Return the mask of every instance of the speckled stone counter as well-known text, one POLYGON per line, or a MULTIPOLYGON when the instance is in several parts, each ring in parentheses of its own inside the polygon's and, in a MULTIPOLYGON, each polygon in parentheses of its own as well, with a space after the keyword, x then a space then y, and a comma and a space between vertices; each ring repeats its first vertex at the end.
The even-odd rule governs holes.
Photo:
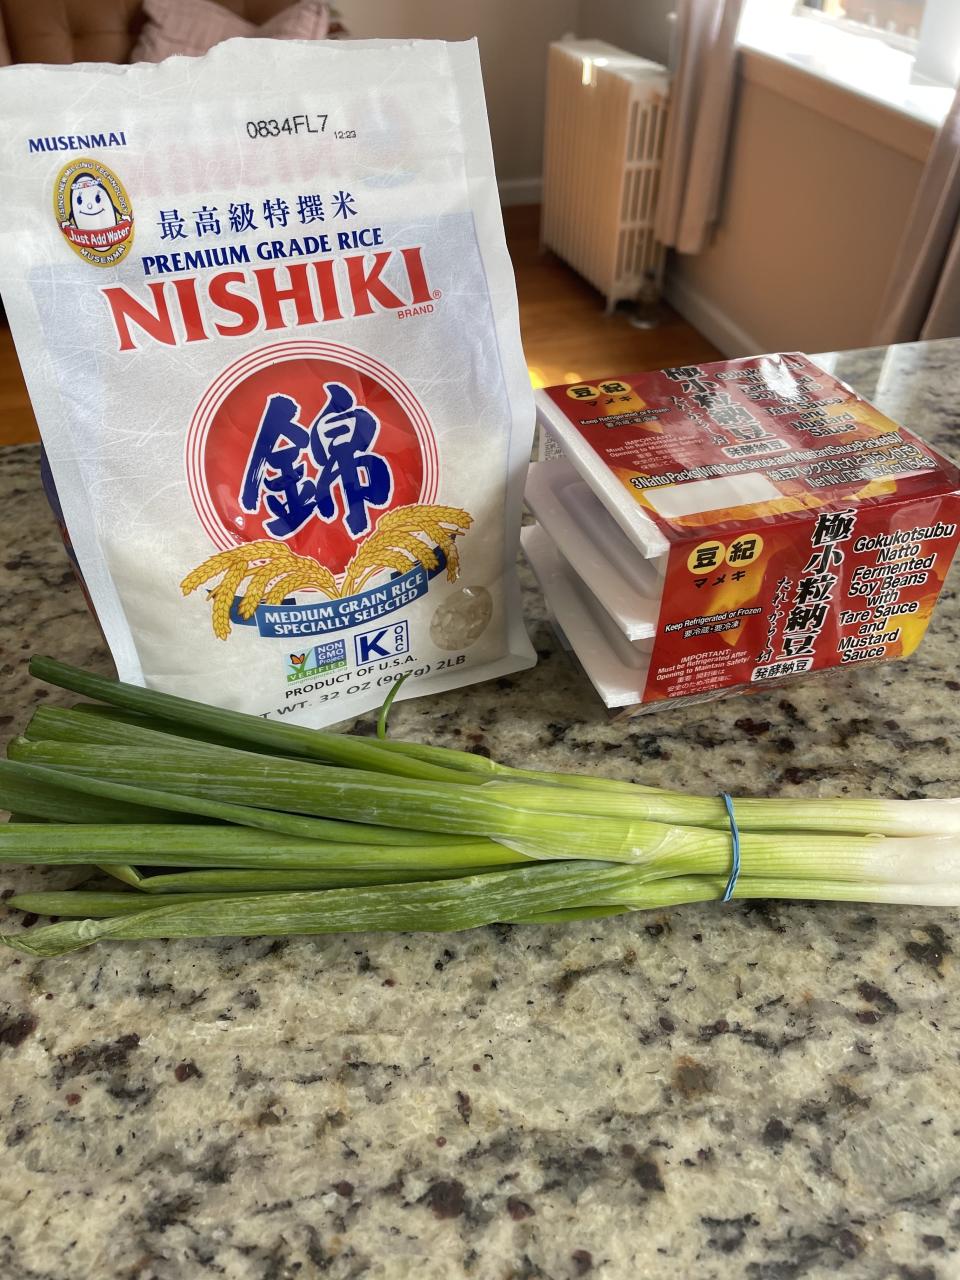
MULTIPOLYGON (((382 1278, 509 1280, 812 1280, 837 1274, 865 1280, 946 1280, 960 1275, 960 994, 955 986, 960 914, 932 909, 758 903, 700 906, 562 927, 495 927, 462 934, 104 946, 42 963, 0 956, 0 1272, 4 1280, 280 1280, 382 1278)), ((488 750, 506 761, 552 768, 595 767, 611 775, 711 792, 960 796, 956 574, 915 658, 703 707, 668 710, 628 725, 609 725, 591 689, 557 651, 534 590, 527 592, 540 666, 509 680, 398 707, 392 723, 397 735, 488 750)), ((42 650, 107 672, 110 663, 76 588, 39 488, 35 448, 0 450, 0 586, 3 626, 0 725, 10 735, 46 693, 24 675, 26 656, 42 650)), ((955 455, 960 341, 840 355, 831 367, 891 414, 955 455)), ((68 881, 72 873, 0 872, 0 890, 68 881)))

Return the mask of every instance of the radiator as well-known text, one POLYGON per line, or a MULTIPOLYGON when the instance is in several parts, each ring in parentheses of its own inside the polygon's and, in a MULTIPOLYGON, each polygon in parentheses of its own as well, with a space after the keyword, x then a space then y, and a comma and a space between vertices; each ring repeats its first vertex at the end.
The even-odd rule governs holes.
POLYGON ((556 41, 549 46, 541 230, 541 241, 605 295, 608 312, 621 300, 660 291, 665 250, 654 238, 653 226, 663 149, 669 85, 667 68, 595 40, 556 41))

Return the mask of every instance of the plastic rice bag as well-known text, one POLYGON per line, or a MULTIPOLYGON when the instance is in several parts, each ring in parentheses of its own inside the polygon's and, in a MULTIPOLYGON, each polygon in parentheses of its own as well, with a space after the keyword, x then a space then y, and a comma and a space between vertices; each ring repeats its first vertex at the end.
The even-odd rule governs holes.
POLYGON ((395 679, 409 672, 401 697, 448 689, 529 667, 535 659, 522 625, 514 565, 534 414, 519 338, 515 285, 504 241, 476 45, 393 41, 300 43, 237 40, 201 58, 174 58, 158 65, 17 66, 1 71, 0 284, 76 560, 122 679, 233 708, 318 726, 379 706, 395 679))

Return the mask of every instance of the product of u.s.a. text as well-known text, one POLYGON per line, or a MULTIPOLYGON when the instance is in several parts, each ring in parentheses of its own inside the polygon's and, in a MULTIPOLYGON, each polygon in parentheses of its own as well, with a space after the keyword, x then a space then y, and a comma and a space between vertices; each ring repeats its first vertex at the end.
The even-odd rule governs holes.
POLYGON ((50 488, 86 589, 123 679, 253 713, 319 726, 376 707, 401 675, 403 697, 515 672, 535 661, 521 621, 514 570, 522 487, 533 429, 532 400, 520 346, 514 281, 504 242, 476 46, 435 42, 275 42, 238 39, 203 57, 129 66, 12 67, 1 72, 0 285, 49 462, 50 488))

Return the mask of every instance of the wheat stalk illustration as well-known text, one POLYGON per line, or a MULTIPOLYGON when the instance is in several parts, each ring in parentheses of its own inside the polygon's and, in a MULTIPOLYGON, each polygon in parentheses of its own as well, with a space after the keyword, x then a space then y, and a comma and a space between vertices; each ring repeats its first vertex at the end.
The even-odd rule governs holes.
POLYGON ((414 504, 394 509, 381 517, 374 532, 363 542, 347 566, 342 593, 346 597, 360 591, 370 578, 385 567, 405 573, 419 562, 429 572, 437 567, 438 561, 434 547, 439 547, 446 559, 448 581, 455 581, 459 573, 459 555, 454 538, 466 532, 472 524, 472 517, 464 509, 438 505, 414 504))
POLYGON ((455 538, 469 529, 473 518, 463 509, 438 505, 414 504, 393 510, 380 518, 376 528, 361 544, 347 566, 341 588, 330 570, 311 558, 297 555, 285 543, 264 539, 216 553, 184 577, 179 586, 185 596, 218 577, 220 581, 208 589, 214 634, 223 641, 231 632, 230 613, 238 591, 245 580, 247 584, 238 606, 239 617, 251 619, 260 604, 278 605, 287 596, 298 590, 316 590, 331 600, 357 594, 372 577, 386 569, 403 574, 418 563, 430 572, 440 565, 435 548, 439 547, 445 557, 447 578, 454 582, 459 574, 460 560, 455 538))
POLYGON ((278 603, 291 589, 290 583, 295 579, 298 587, 310 587, 333 599, 339 595, 335 579, 328 569, 311 559, 297 555, 284 543, 264 539, 233 548, 211 556, 184 578, 180 584, 183 594, 188 595, 220 574, 220 582, 208 589, 208 597, 212 605, 212 623, 215 636, 225 640, 231 631, 230 614, 236 593, 245 579, 250 579, 238 607, 239 616, 250 619, 261 602, 278 603))

